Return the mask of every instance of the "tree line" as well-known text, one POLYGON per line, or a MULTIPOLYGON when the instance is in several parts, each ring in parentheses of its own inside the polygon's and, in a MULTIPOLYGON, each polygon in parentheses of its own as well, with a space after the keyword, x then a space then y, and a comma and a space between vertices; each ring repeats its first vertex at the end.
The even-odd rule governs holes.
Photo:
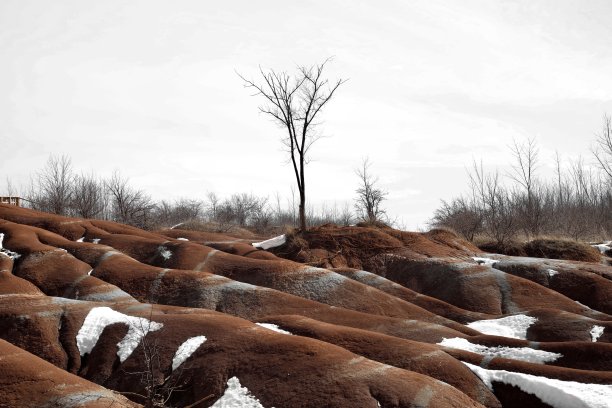
POLYGON ((470 180, 468 193, 448 201, 444 201, 434 214, 431 225, 438 227, 449 227, 471 241, 485 239, 502 245, 518 239, 530 239, 543 236, 567 237, 576 240, 594 240, 612 237, 612 122, 609 116, 604 116, 602 129, 592 149, 595 166, 589 166, 582 157, 564 166, 558 152, 555 156, 555 176, 551 179, 540 178, 540 153, 535 139, 529 139, 521 143, 515 141, 511 147, 513 161, 510 172, 502 174, 497 170, 488 172, 484 170, 482 163, 474 162, 468 171, 470 180))
MULTIPOLYGON (((331 223, 345 225, 360 221, 373 225, 389 220, 382 204, 388 193, 378 186, 378 179, 370 173, 370 160, 364 159, 361 167, 355 170, 359 181, 352 213, 349 203, 340 208, 336 205, 329 207, 324 206, 317 211, 306 202, 306 166, 309 160, 308 154, 312 144, 319 139, 320 115, 338 89, 346 80, 329 81, 324 73, 329 58, 319 64, 308 66, 298 66, 296 73, 292 74, 282 71, 259 69, 259 81, 248 79, 238 73, 245 87, 255 91, 254 96, 262 97, 263 103, 258 109, 281 127, 284 133, 282 140, 289 157, 297 191, 292 189, 292 199, 288 206, 281 206, 279 196, 274 203, 267 198, 245 193, 235 194, 222 200, 214 193, 209 193, 206 200, 183 199, 172 202, 165 200, 156 203, 145 191, 131 187, 127 179, 117 172, 107 179, 102 179, 92 174, 77 174, 73 171, 70 159, 66 156, 51 156, 43 169, 36 173, 24 198, 31 208, 57 214, 111 220, 147 229, 192 221, 213 223, 216 230, 227 231, 234 226, 251 228, 263 233, 271 228, 286 225, 297 226, 302 232, 309 226, 331 223)), ((13 186, 8 182, 9 197, 13 186)))
MULTIPOLYGON (((57 156, 51 155, 43 167, 32 175, 29 185, 18 194, 13 184, 7 179, 7 192, 9 196, 21 196, 30 208, 61 215, 114 221, 146 229, 154 229, 185 225, 218 232, 229 232, 236 228, 246 228, 259 233, 272 233, 287 226, 300 227, 300 198, 293 190, 289 199, 284 199, 278 194, 271 198, 250 193, 236 193, 224 198, 213 192, 208 192, 205 199, 154 200, 146 191, 133 187, 127 178, 117 171, 105 179, 93 173, 78 173, 73 167, 71 159, 67 155, 57 156)), ((369 159, 364 159, 361 167, 355 170, 357 181, 356 195, 353 203, 335 204, 324 204, 316 208, 312 206, 305 207, 304 214, 311 227, 326 224, 349 225, 359 222, 382 221, 386 214, 381 205, 387 193, 378 186, 378 179, 371 174, 369 159)))

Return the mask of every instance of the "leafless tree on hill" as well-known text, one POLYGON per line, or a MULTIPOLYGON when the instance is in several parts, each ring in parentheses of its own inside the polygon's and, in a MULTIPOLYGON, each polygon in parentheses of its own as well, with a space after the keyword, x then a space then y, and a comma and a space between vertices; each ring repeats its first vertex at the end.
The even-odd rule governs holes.
POLYGON ((259 108, 261 112, 271 116, 275 122, 287 131, 283 141, 288 150, 300 196, 299 213, 299 223, 302 230, 306 230, 306 187, 305 166, 308 161, 308 150, 319 137, 315 131, 318 124, 317 120, 319 115, 338 89, 346 81, 341 79, 331 83, 324 76, 324 69, 330 58, 320 64, 309 67, 299 66, 296 74, 292 76, 286 72, 279 72, 272 70, 264 71, 260 66, 260 72, 263 82, 259 83, 247 79, 239 74, 240 78, 244 81, 245 87, 255 89, 255 95, 261 95, 265 101, 259 108))
POLYGON ((504 244, 513 237, 517 228, 517 222, 514 209, 512 205, 511 195, 500 183, 498 171, 491 173, 485 173, 481 162, 479 167, 474 161, 472 172, 469 173, 470 181, 475 197, 479 200, 486 231, 500 244, 504 244))
POLYGON ((265 207, 267 203, 267 197, 258 197, 251 194, 241 193, 243 194, 233 194, 229 200, 229 207, 233 213, 233 217, 238 225, 242 227, 246 226, 248 221, 261 215, 265 211, 265 207))
POLYGON ((17 191, 16 190, 14 186, 12 181, 7 177, 6 178, 6 192, 7 196, 12 197, 16 196, 17 191))
POLYGON ((102 214, 105 208, 106 195, 104 191, 105 187, 103 182, 99 180, 93 175, 88 175, 82 174, 74 177, 73 181, 71 207, 75 215, 85 218, 99 218, 102 214))
POLYGON ((507 175, 513 180, 522 188, 523 192, 517 191, 517 198, 521 205, 518 209, 521 214, 523 232, 528 236, 538 236, 540 232, 543 216, 542 199, 541 194, 542 192, 535 174, 539 158, 539 150, 536 143, 535 138, 529 138, 524 143, 519 143, 515 140, 512 144, 511 149, 515 162, 512 166, 512 171, 507 175))
POLYGON ((70 158, 64 155, 60 156, 51 155, 45 166, 41 171, 37 173, 31 184, 30 191, 27 198, 35 209, 62 215, 67 215, 69 211, 71 202, 73 195, 72 184, 74 179, 74 175, 70 158))
POLYGON ((382 202, 385 200, 388 193, 377 186, 378 182, 378 178, 373 175, 369 172, 371 164, 367 158, 362 161, 361 167, 355 170, 355 172, 359 179, 359 186, 356 191, 357 195, 355 204, 355 208, 359 217, 364 221, 370 223, 375 223, 382 220, 386 213, 381 207, 382 202))
POLYGON ((163 200, 156 204, 154 214, 155 221, 154 224, 158 227, 167 227, 172 226, 186 222, 196 220, 203 215, 202 211, 203 203, 197 200, 183 198, 173 202, 163 200))
POLYGON ((451 227, 468 239, 473 240, 477 237, 487 236, 498 241, 521 238, 518 233, 521 229, 526 236, 549 235, 563 236, 584 240, 609 239, 612 235, 612 192, 608 176, 602 168, 589 167, 581 158, 563 167, 559 153, 555 154, 555 181, 549 182, 535 179, 533 171, 537 156, 533 154, 535 144, 533 142, 522 145, 515 144, 513 150, 515 157, 513 176, 516 186, 509 189, 502 184, 494 174, 485 174, 483 168, 475 163, 469 173, 472 196, 455 198, 449 203, 443 201, 441 206, 435 213, 430 225, 451 227), (532 200, 531 206, 528 197, 532 200))
POLYGON ((443 225, 452 229, 467 238, 468 240, 473 241, 476 235, 482 232, 483 226, 483 215, 473 199, 463 197, 459 197, 449 202, 443 200, 441 207, 435 211, 432 224, 435 225, 443 225))
POLYGON ((593 153, 601 170, 607 175, 608 181, 612 187, 612 117, 605 115, 602 131, 598 136, 596 142, 596 146, 593 150, 593 153))
POLYGON ((119 222, 136 226, 142 228, 147 228, 151 222, 152 212, 155 206, 150 197, 140 190, 136 190, 129 186, 127 179, 122 177, 118 172, 115 172, 110 179, 105 182, 112 198, 112 206, 115 220, 119 222))
POLYGON ((207 194, 207 198, 206 211, 211 219, 216 219, 218 210, 219 209, 220 201, 219 197, 213 192, 208 192, 207 194))

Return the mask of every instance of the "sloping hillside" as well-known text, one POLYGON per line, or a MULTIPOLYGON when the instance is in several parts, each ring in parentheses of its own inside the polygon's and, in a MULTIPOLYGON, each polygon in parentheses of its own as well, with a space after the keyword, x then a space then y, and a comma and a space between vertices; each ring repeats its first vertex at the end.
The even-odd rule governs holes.
POLYGON ((389 229, 322 227, 296 238, 277 240, 269 250, 257 249, 249 238, 176 230, 150 232, 112 222, 67 218, 0 204, 0 397, 0 406, 126 406, 160 404, 183 407, 526 407, 608 407, 612 397, 612 267, 603 264, 479 254, 477 248, 442 230, 421 234, 389 229))

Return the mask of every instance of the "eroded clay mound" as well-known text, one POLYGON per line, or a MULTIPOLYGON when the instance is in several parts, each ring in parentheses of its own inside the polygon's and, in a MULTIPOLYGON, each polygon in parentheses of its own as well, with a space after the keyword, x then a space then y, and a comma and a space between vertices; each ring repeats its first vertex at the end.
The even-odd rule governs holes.
POLYGON ((272 239, 279 247, 251 243, 254 238, 171 229, 152 233, 116 223, 66 218, 0 204, 0 338, 51 363, 59 371, 123 393, 135 402, 145 404, 147 389, 173 406, 245 404, 260 407, 439 407, 559 406, 552 396, 577 391, 566 399, 580 405, 597 407, 601 398, 612 399, 612 389, 600 388, 612 382, 611 316, 604 313, 609 301, 611 268, 603 265, 482 255, 477 249, 449 232, 410 233, 384 228, 325 226, 308 232, 301 237, 272 239), (152 352, 156 356, 150 384, 144 382, 141 374, 152 352))
POLYGON ((539 259, 535 258, 523 258, 505 257, 494 264, 494 268, 532 281, 561 293, 570 298, 594 309, 608 314, 612 314, 612 268, 599 264, 593 264, 582 262, 539 259))
POLYGON ((5 311, 3 335, 23 348, 50 360, 57 360, 57 366, 132 396, 139 402, 145 402, 131 394, 146 394, 140 374, 147 356, 154 352, 156 356, 154 371, 163 383, 179 386, 183 391, 169 396, 172 404, 184 406, 211 395, 213 401, 221 398, 228 380, 236 376, 265 406, 333 406, 339 407, 376 406, 377 401, 383 406, 411 407, 423 400, 423 392, 435 407, 477 407, 481 406, 457 389, 424 375, 364 358, 332 344, 302 337, 282 334, 247 321, 219 313, 158 306, 126 304, 112 308, 98 303, 75 301, 60 301, 55 298, 39 297, 33 302, 31 298, 20 297, 1 305, 5 311), (23 320, 28 320, 28 330, 46 334, 48 344, 58 351, 52 352, 41 344, 36 345, 20 339, 19 332, 25 329, 23 320), (202 339, 193 348, 182 346, 194 338, 202 339), (17 314, 26 307, 34 311, 28 317, 17 314), (63 361, 54 355, 67 355, 63 361))
POLYGON ((135 407, 140 406, 118 393, 81 378, 57 367, 17 347, 6 341, 0 339, 0 406, 16 408, 23 407, 64 407, 73 406, 93 408, 120 407, 135 407))
POLYGON ((419 233, 396 230, 388 227, 381 228, 361 226, 349 227, 340 227, 333 225, 324 225, 296 235, 289 236, 285 245, 272 249, 273 253, 285 258, 322 267, 347 267, 366 270, 378 273, 384 269, 384 260, 380 255, 399 253, 411 258, 448 257, 464 257, 479 252, 478 248, 468 242, 449 232, 441 230, 434 230, 427 233, 419 233))

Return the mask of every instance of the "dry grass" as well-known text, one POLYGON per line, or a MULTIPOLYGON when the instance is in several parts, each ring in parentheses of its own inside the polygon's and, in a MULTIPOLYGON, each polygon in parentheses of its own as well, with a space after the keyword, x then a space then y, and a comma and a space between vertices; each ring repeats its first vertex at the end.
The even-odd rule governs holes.
POLYGON ((194 231, 218 233, 227 233, 247 238, 248 237, 256 237, 256 234, 251 231, 247 229, 232 225, 221 224, 217 222, 211 221, 190 220, 179 225, 176 229, 181 229, 185 230, 194 231))
POLYGON ((533 240, 515 241, 510 241, 503 244, 480 239, 477 245, 479 249, 486 252, 503 254, 511 256, 527 256, 541 258, 558 259, 591 262, 601 262, 601 256, 598 250, 585 243, 580 242, 562 237, 556 237, 544 236, 533 240))
POLYGON ((586 244, 577 241, 553 239, 538 239, 529 242, 523 246, 528 256, 544 258, 571 260, 590 262, 600 262, 601 258, 599 251, 586 244))
POLYGON ((507 242, 502 244, 492 241, 488 242, 485 242, 478 245, 478 248, 485 252, 503 254, 511 256, 528 256, 524 248, 525 243, 522 243, 514 241, 507 242))

